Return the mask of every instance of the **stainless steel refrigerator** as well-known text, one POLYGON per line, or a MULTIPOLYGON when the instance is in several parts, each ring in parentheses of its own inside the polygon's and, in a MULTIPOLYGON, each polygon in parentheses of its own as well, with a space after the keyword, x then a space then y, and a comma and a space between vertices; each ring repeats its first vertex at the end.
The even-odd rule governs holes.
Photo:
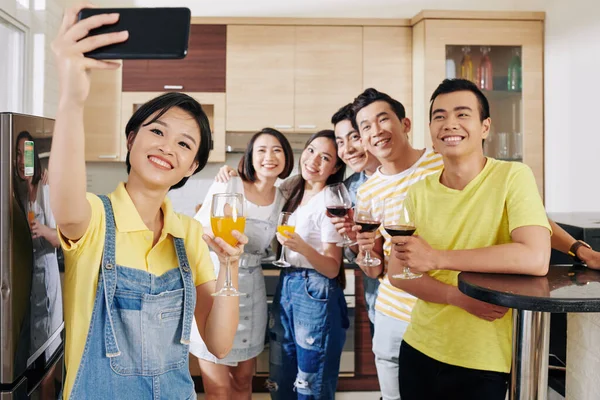
POLYGON ((44 172, 47 168, 54 123, 51 119, 11 113, 0 113, 0 399, 56 399, 59 392, 63 366, 63 320, 62 295, 56 238, 51 236, 55 225, 49 205, 49 187, 44 182, 44 172))

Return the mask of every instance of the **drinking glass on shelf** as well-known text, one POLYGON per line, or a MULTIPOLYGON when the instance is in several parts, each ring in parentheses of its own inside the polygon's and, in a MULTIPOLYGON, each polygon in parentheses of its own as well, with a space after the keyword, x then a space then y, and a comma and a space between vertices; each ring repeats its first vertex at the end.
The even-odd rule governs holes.
MULTIPOLYGON (((281 212, 280 216, 278 221, 277 232, 287 238, 286 232, 291 233, 295 233, 295 226, 293 214, 289 212, 281 212)), ((273 262, 273 264, 279 267, 288 267, 292 266, 285 260, 285 246, 282 246, 280 258, 276 261, 273 262)))
MULTIPOLYGON (((325 187, 325 203, 327 211, 329 215, 342 218, 347 216, 352 207, 352 203, 350 195, 346 187, 343 183, 337 183, 325 187)), ((346 233, 344 233, 342 242, 338 243, 337 246, 341 247, 354 245, 356 242, 351 240, 346 233)))
MULTIPOLYGON (((381 225, 382 208, 380 202, 374 199, 367 201, 359 201, 356 206, 354 216, 354 220, 355 224, 361 226, 361 232, 375 232, 381 225)), ((364 254, 364 258, 358 262, 359 265, 369 267, 375 267, 380 265, 381 261, 377 258, 373 258, 370 250, 366 250, 364 254)))
MULTIPOLYGON (((413 219, 405 201, 403 201, 399 207, 397 204, 398 200, 394 198, 387 198, 384 202, 384 219, 383 223, 385 231, 391 236, 412 236, 416 229, 413 219)), ((392 275, 392 278, 399 279, 413 279, 421 277, 422 273, 415 273, 411 272, 409 267, 405 267, 402 273, 392 275)))
MULTIPOLYGON (((219 237, 232 246, 238 245, 238 240, 233 236, 232 231, 236 230, 242 233, 244 232, 246 219, 245 210, 245 203, 244 196, 239 193, 221 193, 213 195, 211 207, 211 227, 215 237, 219 237)), ((226 278, 223 286, 219 291, 212 294, 214 296, 239 296, 244 294, 240 292, 232 285, 230 265, 230 257, 226 256, 226 278)))

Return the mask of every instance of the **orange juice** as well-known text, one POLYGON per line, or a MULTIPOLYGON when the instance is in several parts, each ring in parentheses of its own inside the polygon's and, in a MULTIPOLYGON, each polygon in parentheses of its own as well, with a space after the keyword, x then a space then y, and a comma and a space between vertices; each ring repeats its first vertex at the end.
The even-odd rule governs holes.
POLYGON ((243 233, 245 228, 245 217, 238 217, 234 219, 233 217, 211 217, 211 227, 213 232, 216 237, 220 237, 232 246, 237 246, 237 240, 231 233, 234 229, 242 233, 243 233))
POLYGON ((35 214, 33 210, 29 210, 28 213, 28 222, 30 223, 34 221, 35 219, 35 214))
POLYGON ((285 225, 279 225, 277 228, 277 232, 287 238, 290 238, 284 232, 294 233, 295 231, 295 226, 285 225))

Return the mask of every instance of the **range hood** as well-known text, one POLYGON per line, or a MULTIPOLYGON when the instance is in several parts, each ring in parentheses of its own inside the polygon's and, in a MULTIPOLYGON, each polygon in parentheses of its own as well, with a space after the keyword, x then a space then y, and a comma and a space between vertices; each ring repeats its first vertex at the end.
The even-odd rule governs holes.
MULTIPOLYGON (((226 153, 244 153, 249 142, 254 133, 249 133, 227 132, 226 135, 226 153)), ((311 135, 298 133, 283 133, 290 143, 294 153, 298 154, 301 153, 304 148, 306 142, 311 135)))

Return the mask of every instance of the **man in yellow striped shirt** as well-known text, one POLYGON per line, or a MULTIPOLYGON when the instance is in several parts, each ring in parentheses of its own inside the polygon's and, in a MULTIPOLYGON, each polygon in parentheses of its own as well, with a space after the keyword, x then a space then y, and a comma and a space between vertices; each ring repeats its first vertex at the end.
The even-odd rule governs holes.
MULTIPOLYGON (((354 127, 360 131, 364 147, 379 160, 381 165, 369 179, 359 187, 357 194, 357 204, 375 199, 375 214, 382 212, 384 198, 395 198, 392 207, 385 210, 385 214, 390 214, 401 205, 409 186, 442 168, 442 158, 430 149, 415 149, 410 145, 408 137, 412 122, 406 117, 403 105, 386 94, 373 89, 367 89, 354 100, 353 107, 355 114, 354 127)), ((381 392, 384 400, 400 400, 398 383, 398 355, 403 334, 409 325, 411 311, 416 301, 415 297, 392 286, 387 276, 383 274, 375 307, 375 331, 373 341, 373 349, 381 392)), ((383 263, 377 267, 361 267, 367 275, 374 278, 380 276, 384 273, 390 251, 390 236, 381 228, 377 234, 379 238, 376 243, 374 253, 379 257, 383 254, 383 263)), ((369 247, 360 247, 362 254, 369 247)), ((355 254, 360 249, 354 248, 355 254)))

